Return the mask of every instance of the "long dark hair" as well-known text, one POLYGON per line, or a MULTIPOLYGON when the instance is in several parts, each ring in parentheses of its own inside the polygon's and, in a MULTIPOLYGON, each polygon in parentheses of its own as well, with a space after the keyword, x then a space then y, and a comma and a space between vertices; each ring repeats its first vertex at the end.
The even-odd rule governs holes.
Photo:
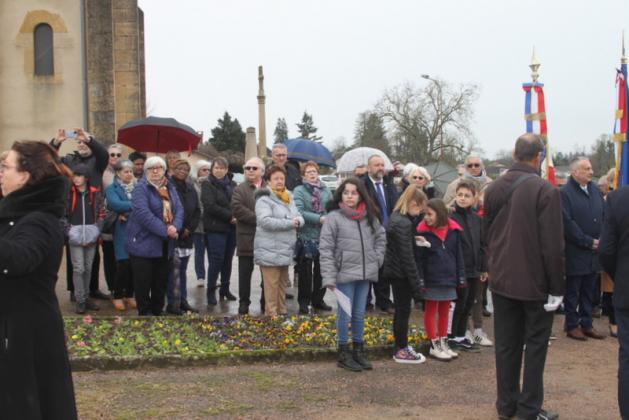
POLYGON ((442 227, 448 224, 449 213, 447 208, 443 200, 439 198, 434 198, 427 201, 427 207, 431 208, 436 214, 437 218, 436 219, 436 227, 442 227))
POLYGON ((351 177, 344 180, 336 190, 332 199, 327 203, 326 210, 329 212, 340 208, 340 203, 342 203, 342 195, 347 184, 351 184, 355 186, 359 194, 360 198, 366 205, 366 215, 368 223, 373 232, 375 230, 374 223, 375 218, 379 219, 380 215, 379 211, 369 195, 363 182, 357 178, 351 177))

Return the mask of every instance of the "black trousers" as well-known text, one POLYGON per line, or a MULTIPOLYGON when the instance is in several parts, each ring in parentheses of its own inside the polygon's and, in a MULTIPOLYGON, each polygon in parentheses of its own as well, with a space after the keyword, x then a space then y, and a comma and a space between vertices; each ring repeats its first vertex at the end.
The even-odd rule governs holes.
POLYGON ((553 313, 544 311, 544 301, 524 301, 512 299, 493 293, 495 346, 497 385, 497 400, 496 405, 498 413, 502 415, 514 415, 526 419, 534 419, 542 408, 544 396, 543 383, 543 377, 548 345, 553 319, 553 313), (523 382, 520 389, 520 375, 524 352, 523 382))
POLYGON ((467 287, 463 288, 457 288, 457 297, 455 309, 452 318, 451 335, 454 337, 461 337, 465 336, 469 317, 475 298, 476 290, 480 282, 479 278, 467 278, 467 287))
POLYGON ((114 299, 118 299, 129 298, 133 297, 134 293, 133 277, 132 274, 131 263, 129 259, 117 261, 117 269, 113 291, 113 295, 114 299))
POLYGON ((308 258, 302 258, 296 266, 298 283, 298 302, 300 306, 302 305, 306 306, 309 304, 316 306, 321 305, 326 291, 322 286, 322 280, 320 268, 319 258, 317 257, 312 259, 308 258))
POLYGON ((147 258, 131 256, 130 259, 134 284, 137 306, 139 315, 153 315, 157 316, 161 315, 163 310, 168 281, 168 276, 173 262, 166 257, 152 258, 147 258))
MULTIPOLYGON (((114 290, 117 269, 117 263, 114 250, 113 241, 102 241, 101 245, 103 253, 103 264, 105 279, 109 292, 114 290)), ((91 274, 94 275, 94 270, 91 274)), ((98 278, 96 283, 98 285, 98 278)), ((91 279, 91 284, 93 281, 91 279)), ((98 276, 98 270, 97 273, 98 276)))
POLYGON ((615 308, 615 316, 618 323, 619 359, 618 386, 618 401, 622 420, 623 419, 629 419, 629 310, 625 309, 615 308))
MULTIPOLYGON (((239 293, 239 302, 242 304, 250 305, 251 287, 251 279, 254 268, 254 261, 253 256, 239 256, 238 259, 239 285, 238 289, 239 293)), ((264 292, 263 283, 261 283, 261 290, 262 288, 260 304, 263 309, 264 307, 264 292)))
POLYGON ((374 291, 375 299, 375 304, 379 309, 385 310, 394 305, 390 298, 391 294, 391 281, 382 276, 382 267, 379 271, 378 282, 375 283, 369 282, 369 290, 367 298, 367 305, 371 304, 371 292, 372 286, 374 291))
POLYGON ((396 348, 400 349, 408 347, 408 337, 409 319, 411 311, 412 290, 408 279, 392 279, 391 282, 393 292, 395 307, 395 311, 393 323, 393 330, 396 348))

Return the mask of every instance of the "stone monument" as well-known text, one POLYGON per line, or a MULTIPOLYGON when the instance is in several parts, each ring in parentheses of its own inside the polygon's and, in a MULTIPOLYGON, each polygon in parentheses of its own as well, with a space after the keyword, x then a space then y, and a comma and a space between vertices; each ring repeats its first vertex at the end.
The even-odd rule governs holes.
POLYGON ((258 152, 256 144, 256 133, 254 127, 248 127, 246 130, 246 139, 245 154, 244 158, 245 162, 251 158, 258 156, 258 152))
MULTIPOLYGON (((267 155, 266 134, 265 102, 264 83, 263 66, 258 66, 258 72, 259 90, 257 98, 258 102, 259 132, 258 155, 260 158, 265 159, 267 155)), ((247 134, 249 131, 247 129, 247 134)))

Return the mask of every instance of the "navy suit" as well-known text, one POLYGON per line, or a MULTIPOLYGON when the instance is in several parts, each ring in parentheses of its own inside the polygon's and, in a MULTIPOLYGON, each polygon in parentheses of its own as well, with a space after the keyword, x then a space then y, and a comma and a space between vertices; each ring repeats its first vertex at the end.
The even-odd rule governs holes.
POLYGON ((567 332, 580 327, 585 330, 592 330, 592 309, 595 298, 596 282, 600 268, 598 252, 592 249, 593 241, 600 238, 604 213, 604 201, 601 191, 591 182, 587 183, 586 191, 570 176, 568 183, 561 188, 561 198, 565 239, 566 271, 566 293, 564 299, 567 332))
POLYGON ((603 268, 614 281, 614 293, 613 300, 618 326, 618 339, 620 347, 619 356, 619 368, 618 397, 621 415, 622 419, 629 418, 629 185, 607 195, 606 210, 606 217, 600 243, 600 261, 603 268))
MULTIPOLYGON (((363 182, 371 199, 380 212, 379 219, 383 223, 383 215, 386 211, 387 221, 391 214, 398 198, 397 190, 392 177, 385 175, 382 180, 382 187, 385 200, 386 209, 382 209, 377 198, 374 184, 366 172, 360 178, 363 182)), ((392 306, 390 298, 391 291, 390 280, 383 277, 381 268, 379 275, 379 281, 373 286, 376 300, 376 304, 380 309, 385 310, 392 306)), ((371 301, 371 292, 369 292, 368 299, 368 305, 371 301)))

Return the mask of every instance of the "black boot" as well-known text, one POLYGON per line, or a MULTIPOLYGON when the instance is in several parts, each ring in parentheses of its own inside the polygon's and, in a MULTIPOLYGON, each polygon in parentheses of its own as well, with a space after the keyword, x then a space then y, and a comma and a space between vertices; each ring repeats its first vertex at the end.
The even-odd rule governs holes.
POLYGON ((367 370, 372 370, 372 365, 367 359, 363 347, 363 343, 353 342, 353 346, 352 351, 353 360, 360 365, 362 369, 367 370))
POLYGON ((183 315, 183 313, 180 308, 176 305, 174 305, 168 304, 166 307, 166 312, 169 314, 177 316, 183 315))
POLYGON ((300 303, 299 306, 299 314, 307 315, 309 312, 308 304, 300 303))
POLYGON ((216 294, 216 293, 215 289, 211 289, 207 291, 207 304, 210 305, 217 305, 216 294))
POLYGON ((228 301, 235 301, 237 300, 236 296, 234 296, 229 290, 225 293, 220 293, 220 300, 225 299, 228 301))
POLYGON ((246 303, 241 302, 239 305, 238 313, 241 315, 243 315, 248 314, 249 310, 249 305, 246 303))
POLYGON ((198 310, 193 307, 191 307, 187 301, 188 300, 181 300, 180 305, 180 310, 184 312, 198 313, 198 310))
POLYGON ((337 366, 353 372, 358 372, 362 371, 361 365, 356 362, 352 356, 348 344, 340 344, 338 347, 338 357, 337 366))

